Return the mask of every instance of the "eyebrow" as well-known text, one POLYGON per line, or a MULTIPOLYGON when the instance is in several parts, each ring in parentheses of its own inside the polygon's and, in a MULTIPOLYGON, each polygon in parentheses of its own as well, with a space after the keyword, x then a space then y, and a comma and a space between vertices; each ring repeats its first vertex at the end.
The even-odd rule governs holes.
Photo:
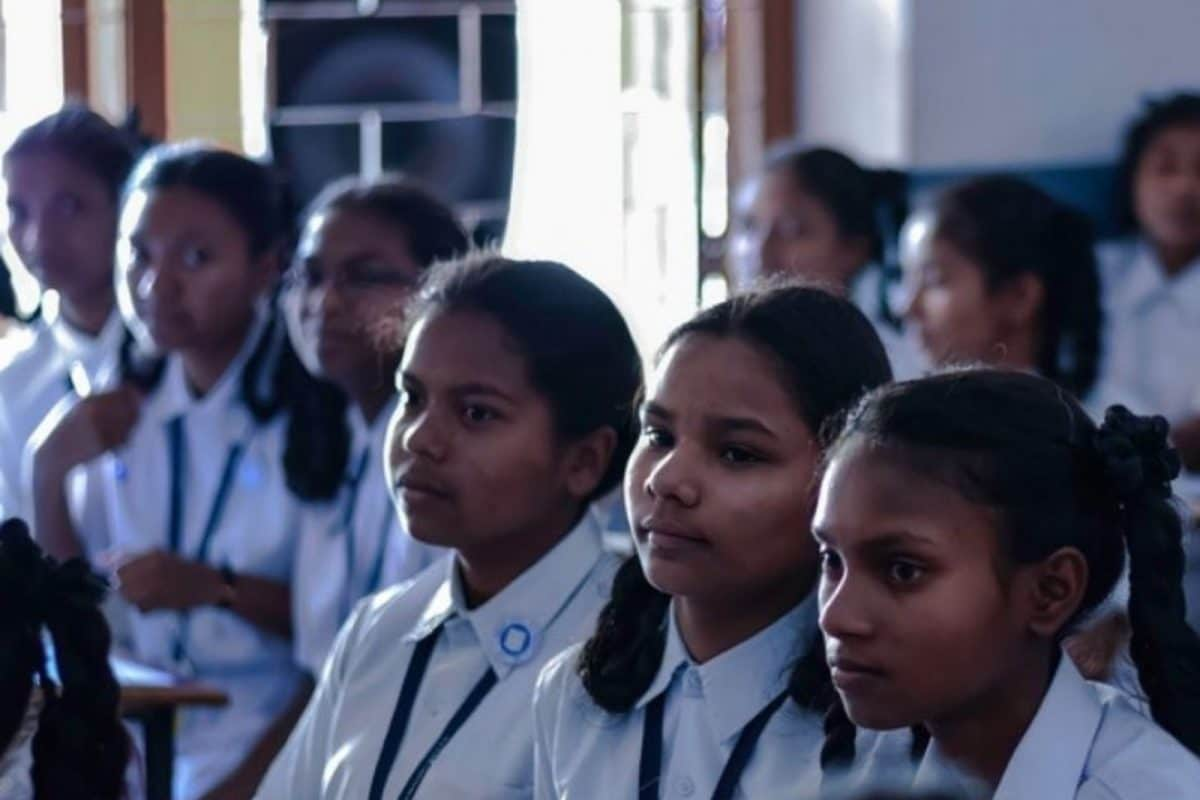
POLYGON ((453 387, 453 393, 461 395, 483 395, 498 398, 506 402, 515 404, 515 399, 499 388, 489 384, 478 382, 463 384, 453 387))
MULTIPOLYGON (((937 545, 932 539, 918 534, 906 531, 889 531, 861 542, 860 548, 876 550, 883 550, 894 549, 901 546, 916 544, 931 546, 937 545)), ((816 527, 811 527, 811 534, 817 541, 823 544, 828 544, 837 537, 829 530, 816 527)))
MULTIPOLYGON (((709 415, 704 418, 705 424, 724 433, 748 432, 761 434, 774 438, 778 438, 776 433, 767 426, 755 418, 749 417, 709 415)), ((641 413, 646 416, 656 417, 670 422, 675 416, 669 409, 653 401, 644 401, 641 407, 641 413)))

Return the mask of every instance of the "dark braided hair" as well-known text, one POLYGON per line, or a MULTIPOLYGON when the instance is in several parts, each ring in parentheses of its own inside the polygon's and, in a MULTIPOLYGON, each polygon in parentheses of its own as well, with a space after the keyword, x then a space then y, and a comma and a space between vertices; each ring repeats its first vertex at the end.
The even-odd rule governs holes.
POLYGON ((975 178, 952 187, 938 199, 932 235, 949 243, 983 270, 988 290, 996 290, 1022 275, 1031 274, 1040 280, 1046 292, 1039 316, 1040 340, 1036 357, 1038 372, 1080 397, 1086 396, 1096 382, 1101 345, 1102 316, 1099 281, 1091 226, 1084 215, 1059 202, 1029 182, 1011 176, 997 175, 975 178))
MULTIPOLYGON (((696 334, 741 339, 765 354, 776 365, 781 383, 795 400, 797 412, 815 433, 854 403, 865 391, 891 380, 891 371, 884 349, 872 325, 852 303, 820 289, 796 284, 781 285, 740 295, 702 312, 671 332, 659 356, 687 337, 696 334)), ((614 581, 610 600, 599 616, 596 631, 585 645, 577 668, 584 686, 596 704, 610 712, 625 713, 647 691, 661 663, 665 642, 668 596, 650 586, 635 556, 624 562, 614 581)), ((801 660, 789 685, 792 698, 809 708, 813 698, 826 691, 829 678, 821 656, 819 670, 813 670, 809 659, 801 660)))
POLYGON ((1088 583, 1078 609, 1058 633, 1059 641, 1109 596, 1123 571, 1127 551, 1130 565, 1129 617, 1133 634, 1132 655, 1154 719, 1192 752, 1200 754, 1200 638, 1186 625, 1182 578, 1184 564, 1181 517, 1171 502, 1170 482, 1179 474, 1179 458, 1168 442, 1168 424, 1160 417, 1137 417, 1122 407, 1111 407, 1098 428, 1075 399, 1045 378, 1012 371, 978 369, 953 372, 884 388, 869 395, 851 415, 838 440, 828 452, 832 457, 852 440, 863 439, 894 454, 917 472, 948 485, 970 501, 985 505, 997 514, 1005 554, 1016 564, 1036 563, 1062 547, 1078 548, 1088 563, 1088 583))
POLYGON ((0 525, 0 595, 5 613, 0 616, 0 749, 9 745, 20 726, 36 682, 43 695, 43 705, 32 745, 35 797, 48 800, 115 800, 121 796, 132 746, 118 716, 119 687, 109 665, 110 631, 99 606, 108 586, 79 558, 61 564, 41 553, 22 521, 11 519, 0 525), (41 633, 44 626, 53 641, 59 684, 51 681, 41 633))
MULTIPOLYGON (((367 215, 394 229, 403 236, 414 260, 422 269, 466 252, 470 246, 466 232, 452 209, 429 190, 411 180, 398 175, 386 175, 372 181, 350 176, 331 183, 312 202, 304 215, 305 219, 336 211, 367 215)), ((288 423, 284 461, 288 485, 299 498, 311 500, 330 499, 336 495, 344 479, 350 454, 350 430, 346 420, 347 398, 343 391, 328 380, 311 378, 309 390, 294 397, 288 423)), ((403 344, 401 337, 383 337, 395 339, 395 359, 381 367, 394 372, 403 344)))

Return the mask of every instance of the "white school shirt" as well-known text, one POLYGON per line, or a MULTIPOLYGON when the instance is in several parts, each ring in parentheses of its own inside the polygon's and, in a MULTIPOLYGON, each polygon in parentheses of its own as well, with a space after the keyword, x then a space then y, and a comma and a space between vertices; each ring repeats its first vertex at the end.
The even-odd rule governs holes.
POLYGON ((1108 243, 1097 248, 1106 331, 1097 400, 1105 405, 1121 402, 1140 414, 1160 414, 1175 422, 1200 413, 1200 358, 1196 358, 1196 343, 1200 341, 1200 258, 1169 279, 1151 247, 1141 238, 1108 243))
POLYGON ((336 635, 360 598, 411 578, 431 564, 444 550, 416 541, 401 527, 387 484, 384 449, 388 425, 397 402, 394 398, 369 426, 355 406, 348 413, 351 441, 346 477, 334 501, 324 505, 322 513, 307 514, 297 556, 297 572, 292 594, 296 661, 314 675, 319 675, 336 635))
POLYGON ((119 351, 125 330, 119 314, 114 310, 98 336, 92 337, 71 327, 58 311, 56 303, 47 303, 44 316, 22 334, 25 339, 23 346, 0 371, 0 487, 0 517, 21 516, 28 518, 31 509, 26 490, 30 483, 26 458, 26 446, 35 430, 51 410, 65 398, 74 394, 70 375, 73 368, 81 370, 90 387, 108 387, 118 371, 119 351))
POLYGON ((872 264, 864 268, 853 280, 850 287, 850 299, 864 314, 873 325, 887 353, 895 380, 907 380, 921 377, 928 369, 927 360, 911 331, 902 327, 898 328, 882 316, 881 307, 885 276, 882 267, 872 264))
MULTIPOLYGON (((1113 687, 1084 680, 1069 657, 1063 652, 1049 688, 1033 720, 1017 746, 994 793, 993 800, 1028 800, 1035 797, 1057 800, 1147 800, 1154 799, 1195 800, 1200 797, 1200 760, 1135 708, 1129 699, 1113 687)), ((916 773, 915 786, 945 785, 949 776, 958 775, 957 780, 965 793, 980 792, 978 784, 956 772, 932 741, 916 773)))
MULTIPOLYGON (((787 688, 792 669, 815 639, 817 613, 815 593, 766 628, 740 644, 700 665, 692 660, 678 630, 672 603, 662 664, 648 689, 628 713, 612 714, 597 706, 587 693, 576 671, 581 647, 574 647, 555 658, 543 671, 534 697, 535 739, 535 798, 577 800, 637 797, 646 707, 665 692, 659 798, 710 798, 742 730, 787 688)), ((802 709, 789 699, 770 718, 745 769, 735 796, 751 798, 782 797, 782 787, 819 789, 821 780, 820 753, 824 740, 822 714, 802 709)))
MULTIPOLYGON (((241 400, 241 371, 259 336, 250 335, 245 347, 216 385, 203 398, 192 397, 179 357, 170 356, 161 384, 144 402, 139 420, 125 445, 86 465, 87 499, 102 504, 106 532, 85 532, 86 539, 101 538, 126 557, 169 548, 171 473, 167 431, 170 420, 183 415, 185 454, 181 556, 195 561, 232 447, 239 443, 245 451, 232 475, 226 503, 204 560, 212 566, 228 566, 236 572, 291 583, 301 507, 287 489, 282 464, 285 421, 282 417, 257 426, 241 400)), ((174 797, 186 799, 198 797, 230 774, 287 704, 300 685, 301 672, 293 662, 291 642, 259 629, 231 612, 215 607, 196 608, 184 615, 169 610, 143 614, 127 605, 128 647, 133 658, 173 671, 185 673, 230 695, 225 708, 182 710, 177 724, 174 797), (175 646, 182 639, 182 657, 175 646)))
POLYGON ((600 525, 591 512, 545 556, 492 599, 475 609, 467 608, 454 554, 448 554, 412 581, 362 600, 340 633, 307 710, 256 795, 274 800, 363 800, 367 798, 381 750, 417 643, 443 628, 416 697, 408 726, 386 782, 383 798, 394 800, 486 670, 493 669, 499 680, 429 769, 415 797, 427 800, 513 800, 533 795, 533 742, 532 697, 539 670, 557 652, 591 635, 597 614, 607 600, 619 559, 603 550, 600 525))

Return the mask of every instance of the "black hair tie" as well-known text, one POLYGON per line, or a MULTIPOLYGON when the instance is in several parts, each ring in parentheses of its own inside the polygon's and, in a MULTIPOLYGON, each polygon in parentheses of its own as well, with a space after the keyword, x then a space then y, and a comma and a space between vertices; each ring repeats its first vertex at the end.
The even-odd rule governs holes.
POLYGON ((1181 462, 1178 454, 1169 441, 1169 423, 1161 416, 1137 416, 1123 406, 1118 405, 1108 408, 1103 423, 1095 434, 1094 446, 1110 485, 1118 501, 1124 504, 1148 495, 1161 500, 1171 497, 1171 482, 1180 474, 1181 462))

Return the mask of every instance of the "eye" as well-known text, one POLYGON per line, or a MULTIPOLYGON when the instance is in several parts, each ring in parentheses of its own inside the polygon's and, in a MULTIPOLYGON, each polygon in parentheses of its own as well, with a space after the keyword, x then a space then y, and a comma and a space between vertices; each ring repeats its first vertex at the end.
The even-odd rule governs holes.
POLYGON ((184 249, 182 256, 183 264, 190 269, 200 268, 211 260, 211 254, 205 249, 200 247, 190 246, 184 249))
POLYGON ((650 426, 643 427, 642 435, 651 447, 665 449, 671 447, 673 443, 673 439, 668 431, 663 429, 650 426))
POLYGON ((837 574, 841 572, 842 563, 839 555, 835 552, 823 546, 819 552, 820 561, 822 572, 828 575, 837 574))
POLYGON ((721 449, 720 456, 721 461, 732 466, 740 466, 761 463, 764 459, 750 449, 737 445, 727 445, 721 449))
POLYGON ((468 424, 475 425, 481 425, 496 419, 500 416, 492 409, 479 404, 467 404, 463 410, 463 418, 468 424))
POLYGON ((24 224, 27 220, 28 215, 24 205, 10 203, 8 207, 9 221, 11 225, 19 225, 24 224))
POLYGON ((888 564, 887 569, 888 580, 894 584, 905 587, 910 586, 920 581, 926 574, 926 569, 921 565, 907 559, 895 559, 888 564))
POLYGON ((397 386, 398 398, 397 408, 400 414, 406 416, 412 413, 420 406, 421 398, 419 390, 414 387, 406 387, 402 384, 397 386))

